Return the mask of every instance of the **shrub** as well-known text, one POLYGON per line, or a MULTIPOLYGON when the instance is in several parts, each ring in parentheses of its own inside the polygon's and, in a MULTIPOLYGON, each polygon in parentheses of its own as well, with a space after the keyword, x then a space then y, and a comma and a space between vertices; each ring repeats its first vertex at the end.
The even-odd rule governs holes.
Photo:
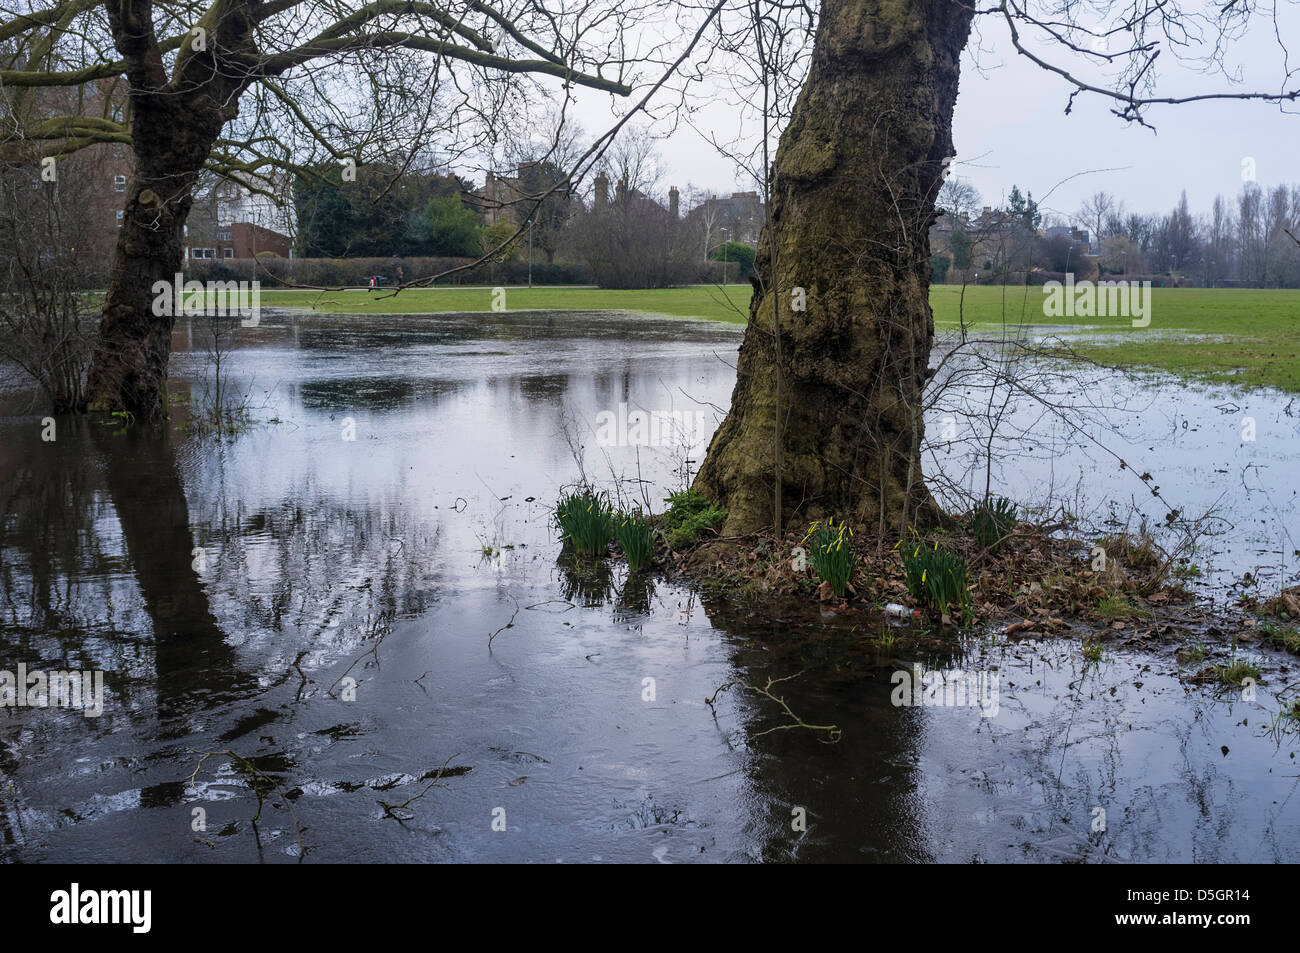
MULTIPOLYGON (((519 227, 503 218, 482 231, 479 238, 482 254, 487 255, 495 250, 505 242, 514 237, 519 231, 519 227)), ((514 244, 495 254, 495 260, 499 262, 511 261, 517 259, 520 253, 519 243, 514 244)))
POLYGON ((606 495, 596 493, 587 488, 563 494, 556 505, 555 522, 561 533, 562 542, 571 544, 575 552, 581 555, 604 555, 612 534, 614 518, 612 508, 606 495))
POLYGON ((614 526, 614 535, 628 562, 629 567, 633 572, 649 567, 653 561, 654 551, 654 532, 652 527, 647 523, 639 512, 620 515, 614 526))
MULTIPOLYGON (((398 257, 333 259, 321 258, 264 258, 260 256, 254 273, 254 263, 247 260, 215 261, 201 260, 188 263, 186 277, 201 280, 225 279, 228 275, 244 279, 256 277, 267 290, 281 284, 332 287, 367 287, 370 275, 385 275, 385 288, 391 288, 395 282, 397 266, 402 266, 404 280, 409 281, 473 264, 474 258, 402 256, 398 257)), ((498 263, 486 262, 448 276, 436 282, 438 287, 470 284, 523 284, 529 280, 529 264, 525 259, 498 263)), ((562 262, 550 263, 534 260, 531 271, 533 284, 588 284, 591 279, 590 270, 583 264, 562 262)))
POLYGON ((694 490, 685 490, 666 498, 669 508, 662 518, 661 526, 672 549, 677 550, 687 548, 695 544, 702 532, 720 530, 727 517, 727 509, 718 506, 694 490))
POLYGON ((252 262, 245 260, 241 261, 212 259, 196 259, 186 263, 185 280, 210 281, 248 281, 259 276, 253 271, 256 267, 252 262))
POLYGON ((1011 533, 1017 523, 1017 508, 1014 503, 1006 499, 1000 497, 992 499, 986 498, 972 510, 972 533, 983 547, 994 550, 1011 533))
POLYGON ((821 580, 829 584, 836 596, 843 597, 853 573, 855 559, 851 542, 852 532, 845 522, 836 527, 832 517, 824 524, 813 522, 803 542, 810 543, 809 560, 821 580))
POLYGON ((931 256, 931 283, 936 284, 945 283, 952 261, 948 256, 940 254, 936 254, 931 256))
POLYGON ((709 256, 711 260, 730 264, 729 274, 732 279, 738 281, 745 281, 754 271, 754 265, 756 257, 756 249, 748 244, 736 241, 728 241, 717 246, 712 249, 709 256))
POLYGON ((951 607, 957 609, 964 617, 970 614, 970 597, 967 588, 967 568, 964 559, 936 543, 928 549, 923 540, 916 538, 909 549, 903 549, 903 566, 906 586, 913 599, 935 612, 948 613, 951 607))

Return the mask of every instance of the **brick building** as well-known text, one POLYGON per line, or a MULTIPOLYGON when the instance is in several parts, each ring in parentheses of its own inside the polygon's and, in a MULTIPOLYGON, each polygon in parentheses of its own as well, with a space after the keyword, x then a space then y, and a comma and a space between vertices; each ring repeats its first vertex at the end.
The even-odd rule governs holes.
POLYGON ((184 246, 184 261, 221 260, 246 260, 269 254, 278 257, 290 257, 295 220, 292 202, 288 200, 288 179, 284 177, 259 179, 255 184, 258 191, 253 191, 229 180, 222 180, 201 191, 196 197, 185 227, 184 246))

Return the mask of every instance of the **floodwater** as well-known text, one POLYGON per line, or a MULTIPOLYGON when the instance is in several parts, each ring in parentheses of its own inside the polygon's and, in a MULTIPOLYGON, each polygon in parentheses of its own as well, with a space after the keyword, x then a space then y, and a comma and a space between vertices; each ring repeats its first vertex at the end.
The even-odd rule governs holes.
MULTIPOLYGON (((1300 861, 1295 740, 1267 730, 1295 659, 1252 649, 1267 673, 1253 700, 1182 681, 1172 646, 1136 639, 1087 664, 1075 639, 931 638, 902 653, 881 637, 895 632, 871 614, 824 615, 803 605, 756 613, 737 597, 708 597, 622 569, 576 572, 562 560, 548 517, 557 492, 580 475, 657 508, 701 454, 677 445, 681 426, 702 446, 729 398, 739 332, 728 326, 605 315, 513 314, 347 319, 265 314, 229 357, 233 383, 249 392, 257 424, 235 437, 152 436, 64 419, 50 441, 13 388, 0 427, 0 669, 103 671, 103 714, 30 707, 0 708, 0 856, 10 861, 334 862, 395 861, 657 862, 834 861, 1300 861), (914 664, 968 675, 984 689, 979 705, 897 706, 893 674, 914 664), (638 445, 636 410, 658 414, 660 446, 638 445), (797 728, 764 687, 801 720, 829 732, 797 728)), ((1224 580, 1268 565, 1288 579, 1296 516, 1286 461, 1297 441, 1288 403, 1274 394, 1247 398, 1264 436, 1248 446, 1225 436, 1219 396, 1169 384, 1128 393, 1119 379, 1104 379, 1109 441, 1138 473, 1119 471, 1097 451, 1032 423, 1035 407, 1010 408, 1025 440, 1043 439, 1058 452, 1027 451, 992 477, 997 492, 1044 504, 1049 485, 1079 513, 1118 519, 1097 489, 1150 508, 1124 480, 1160 463, 1161 492, 1189 509, 1221 499, 1226 514, 1212 545, 1224 580)), ((936 434, 949 413, 962 426, 931 449, 953 485, 972 484, 971 385, 932 411, 936 434)), ((172 387, 200 397, 206 372, 197 328, 178 326, 172 387)), ((1213 659, 1233 650, 1210 640, 1213 659)))

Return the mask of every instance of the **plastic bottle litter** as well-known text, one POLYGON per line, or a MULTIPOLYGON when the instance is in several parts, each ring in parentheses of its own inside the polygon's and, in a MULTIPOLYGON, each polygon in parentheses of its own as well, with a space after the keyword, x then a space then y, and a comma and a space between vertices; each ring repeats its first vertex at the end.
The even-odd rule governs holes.
POLYGON ((919 617, 921 614, 919 610, 912 609, 897 603, 888 603, 884 608, 885 614, 892 617, 908 619, 919 617))

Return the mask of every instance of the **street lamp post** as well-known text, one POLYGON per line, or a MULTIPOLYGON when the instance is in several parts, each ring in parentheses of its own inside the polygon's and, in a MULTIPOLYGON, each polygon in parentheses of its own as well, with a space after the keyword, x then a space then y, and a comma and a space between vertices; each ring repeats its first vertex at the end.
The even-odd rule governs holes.
POLYGON ((727 267, 728 262, 727 257, 728 251, 727 246, 730 241, 731 230, 724 227, 720 227, 720 231, 726 233, 727 239, 723 246, 723 250, 724 254, 723 259, 723 286, 727 283, 728 270, 727 267))

